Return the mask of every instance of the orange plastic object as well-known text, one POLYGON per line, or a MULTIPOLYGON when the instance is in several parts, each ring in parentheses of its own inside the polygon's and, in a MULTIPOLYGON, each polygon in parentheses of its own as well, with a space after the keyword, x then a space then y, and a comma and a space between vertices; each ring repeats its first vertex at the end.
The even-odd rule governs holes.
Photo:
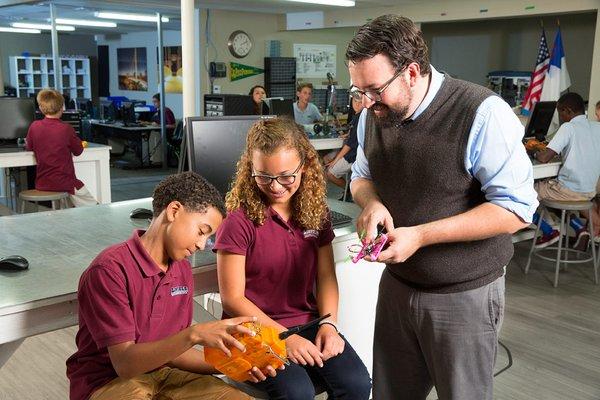
POLYGON ((256 333, 255 337, 244 334, 234 334, 233 336, 246 347, 246 352, 242 353, 238 348, 230 348, 232 355, 233 356, 229 357, 219 349, 206 347, 204 350, 205 356, 205 360, 219 371, 234 380, 242 382, 249 379, 249 371, 255 366, 263 371, 269 365, 276 369, 280 367, 287 362, 287 355, 285 341, 279 338, 279 334, 274 328, 251 323, 242 324, 256 333))
POLYGON ((537 140, 538 139, 530 139, 525 143, 526 150, 531 151, 542 151, 546 149, 546 144, 537 140))

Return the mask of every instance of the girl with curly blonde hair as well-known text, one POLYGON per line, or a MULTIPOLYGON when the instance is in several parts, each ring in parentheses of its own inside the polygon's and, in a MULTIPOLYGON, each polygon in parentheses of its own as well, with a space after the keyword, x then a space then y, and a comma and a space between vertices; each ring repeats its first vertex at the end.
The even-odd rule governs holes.
POLYGON ((256 315, 260 324, 272 326, 282 331, 326 314, 332 315, 319 325, 286 339, 287 354, 292 363, 282 371, 265 370, 266 380, 253 384, 268 393, 269 398, 298 400, 313 399, 315 394, 313 378, 328 391, 330 399, 348 399, 365 400, 369 398, 371 384, 367 369, 350 345, 337 331, 338 291, 331 243, 334 237, 327 209, 325 177, 318 156, 301 127, 290 119, 260 119, 248 131, 246 148, 237 165, 237 173, 231 190, 226 197, 227 217, 218 231, 215 246, 220 293, 223 306, 223 318, 241 315, 256 315))

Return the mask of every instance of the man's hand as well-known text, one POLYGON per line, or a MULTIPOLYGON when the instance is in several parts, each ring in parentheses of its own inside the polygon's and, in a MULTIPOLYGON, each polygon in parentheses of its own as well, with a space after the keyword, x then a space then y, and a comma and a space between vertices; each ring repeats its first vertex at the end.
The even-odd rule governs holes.
POLYGON ((373 241, 377 235, 378 231, 377 226, 382 225, 386 228, 387 232, 392 232, 394 228, 393 223, 393 219, 390 213, 382 203, 378 201, 370 201, 360 214, 357 220, 357 231, 363 243, 369 243, 373 241))
POLYGON ((422 236, 418 227, 401 227, 393 230, 387 234, 388 238, 387 247, 379 255, 376 260, 373 260, 369 257, 365 257, 366 260, 380 262, 388 264, 400 263, 405 261, 423 246, 422 236))

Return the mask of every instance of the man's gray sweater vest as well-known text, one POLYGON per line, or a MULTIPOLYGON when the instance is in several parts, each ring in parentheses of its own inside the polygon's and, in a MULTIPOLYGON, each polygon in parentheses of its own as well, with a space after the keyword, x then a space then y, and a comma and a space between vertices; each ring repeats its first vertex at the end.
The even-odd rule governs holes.
MULTIPOLYGON (((446 76, 443 84, 430 105, 415 119, 391 128, 381 128, 376 125, 371 110, 367 116, 364 147, 372 178, 378 194, 393 217, 395 227, 413 226, 461 214, 487 201, 479 182, 465 170, 465 156, 467 143, 476 112, 482 101, 494 93, 480 86, 446 76)), ((470 290, 490 283, 503 274, 503 268, 513 256, 513 250, 510 235, 504 234, 484 240, 438 244, 421 248, 405 262, 386 266, 392 275, 411 287, 430 292, 446 293, 470 290)))

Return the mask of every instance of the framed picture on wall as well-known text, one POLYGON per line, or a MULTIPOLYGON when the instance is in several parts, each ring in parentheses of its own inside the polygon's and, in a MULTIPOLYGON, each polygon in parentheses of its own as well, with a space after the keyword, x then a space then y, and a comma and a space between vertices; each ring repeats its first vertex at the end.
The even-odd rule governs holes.
MULTIPOLYGON (((182 93, 182 46, 163 46, 163 62, 164 68, 165 90, 166 93, 182 93)), ((158 47, 157 49, 157 67, 158 65, 158 47)), ((158 73, 157 75, 157 82, 158 80, 158 73)))
POLYGON ((119 79, 119 90, 142 91, 148 91, 147 60, 146 47, 140 47, 138 48, 118 48, 117 51, 118 75, 119 79))

